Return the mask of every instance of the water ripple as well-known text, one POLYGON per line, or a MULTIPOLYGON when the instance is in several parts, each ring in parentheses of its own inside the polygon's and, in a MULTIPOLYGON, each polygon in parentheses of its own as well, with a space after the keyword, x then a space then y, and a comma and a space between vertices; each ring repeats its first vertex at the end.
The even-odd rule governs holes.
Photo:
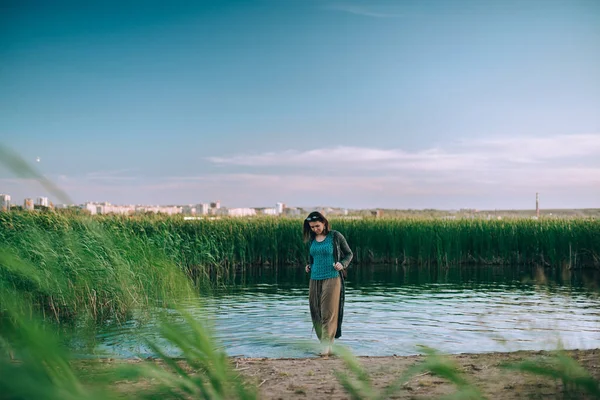
MULTIPOLYGON (((426 345, 451 353, 554 349, 560 343, 566 348, 600 348, 600 297, 580 287, 494 282, 482 284, 472 281, 461 283, 433 283, 398 285, 362 282, 360 288, 349 286, 346 292, 346 305, 342 338, 339 342, 349 347, 356 355, 408 355, 418 353, 418 345, 426 345)), ((276 283, 265 283, 213 295, 200 301, 190 301, 182 306, 199 320, 210 322, 214 327, 217 340, 228 354, 251 357, 302 357, 314 354, 306 343, 317 343, 310 319, 306 281, 282 287, 276 283)), ((140 325, 134 321, 118 326, 107 326, 99 331, 97 351, 127 357, 137 354, 145 355, 150 353, 140 339, 140 335, 160 342, 154 322, 140 325)))

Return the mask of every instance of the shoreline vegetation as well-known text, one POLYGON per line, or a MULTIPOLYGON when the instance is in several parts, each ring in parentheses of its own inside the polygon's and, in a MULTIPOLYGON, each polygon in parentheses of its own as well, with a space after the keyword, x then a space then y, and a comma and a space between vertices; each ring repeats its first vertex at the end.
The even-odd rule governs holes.
MULTIPOLYGON (((432 265, 449 266, 471 264, 498 265, 531 265, 555 268, 600 268, 600 220, 589 218, 550 219, 534 220, 524 219, 494 220, 472 219, 450 220, 415 218, 403 218, 346 220, 333 217, 332 224, 337 230, 344 231, 355 254, 353 264, 377 264, 432 265)), ((65 233, 81 234, 86 232, 91 224, 101 227, 110 240, 132 239, 156 246, 183 268, 208 266, 223 267, 256 265, 297 265, 306 262, 306 247, 300 234, 301 218, 235 218, 187 220, 177 216, 148 215, 132 216, 93 216, 47 212, 38 213, 22 212, 0 213, 0 237, 9 246, 34 229, 49 236, 64 237, 65 233)))
MULTIPOLYGON (((81 315, 91 315, 95 320, 122 319, 133 309, 143 309, 155 301, 168 301, 172 293, 187 290, 190 295, 193 291, 188 281, 197 285, 226 284, 238 273, 243 273, 246 268, 280 266, 294 268, 305 265, 307 246, 303 243, 299 227, 302 220, 285 218, 270 218, 203 220, 186 221, 180 218, 161 216, 91 216, 54 213, 0 212, 0 287, 22 293, 34 309, 59 322, 74 319, 81 315)), ((345 234, 355 254, 353 262, 354 266, 380 263, 421 267, 448 268, 459 265, 526 265, 545 268, 566 269, 600 268, 600 219, 501 220, 374 219, 364 220, 333 220, 331 225, 345 234)))

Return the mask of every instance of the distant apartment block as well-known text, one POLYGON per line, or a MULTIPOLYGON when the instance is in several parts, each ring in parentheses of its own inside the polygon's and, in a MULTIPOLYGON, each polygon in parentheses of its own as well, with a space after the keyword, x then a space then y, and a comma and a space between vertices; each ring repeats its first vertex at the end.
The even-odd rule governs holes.
POLYGON ((148 213, 147 212, 167 214, 167 215, 182 214, 182 207, 178 206, 137 206, 135 209, 136 212, 148 213))
POLYGON ((7 194, 0 194, 0 211, 10 211, 11 205, 11 196, 7 194))
POLYGON ((186 206, 182 206, 182 214, 187 215, 194 215, 197 213, 197 209, 195 206, 191 205, 184 205, 186 206))
POLYGON ((184 207, 180 206, 161 206, 131 205, 116 205, 106 202, 99 203, 91 202, 87 202, 82 205, 81 208, 88 211, 92 215, 112 214, 127 215, 131 215, 137 213, 159 213, 171 215, 180 214, 183 212, 184 207))
POLYGON ((23 203, 24 210, 31 211, 35 210, 34 209, 34 202, 32 198, 25 198, 24 201, 24 205, 23 203))
POLYGON ((49 207, 49 201, 47 197, 38 197, 36 200, 36 205, 45 207, 49 207))
POLYGON ((286 212, 287 208, 285 204, 280 202, 276 203, 276 204, 274 208, 266 208, 262 209, 262 214, 265 215, 275 216, 282 215, 286 212))
POLYGON ((83 210, 85 210, 89 211, 91 215, 95 215, 98 214, 98 209, 96 204, 94 203, 84 203, 82 207, 83 210))
POLYGON ((121 206, 117 205, 113 205, 107 202, 100 203, 86 202, 82 207, 82 209, 89 211, 91 215, 108 214, 115 214, 126 215, 135 213, 136 207, 132 205, 121 206))
POLYGON ((200 204, 197 204, 196 207, 196 213, 200 215, 205 215, 209 214, 210 206, 210 204, 204 203, 200 204))
POLYGON ((238 217, 255 216, 257 211, 253 208, 232 208, 227 210, 227 214, 226 215, 233 217, 238 217))
POLYGON ((123 206, 113 205, 109 203, 104 205, 103 213, 106 214, 110 213, 114 214, 127 215, 135 213, 136 208, 132 205, 125 205, 123 206))
POLYGON ((284 203, 279 202, 277 203, 275 208, 278 215, 284 214, 283 213, 285 208, 286 208, 284 203))

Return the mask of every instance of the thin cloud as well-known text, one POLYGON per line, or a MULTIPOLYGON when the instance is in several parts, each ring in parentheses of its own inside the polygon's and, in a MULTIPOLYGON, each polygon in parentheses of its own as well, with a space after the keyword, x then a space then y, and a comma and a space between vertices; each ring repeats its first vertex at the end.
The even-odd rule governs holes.
POLYGON ((511 138, 486 140, 460 141, 456 144, 445 149, 437 147, 415 152, 410 152, 399 149, 383 149, 341 146, 323 149, 314 149, 305 151, 291 150, 250 155, 237 155, 229 157, 212 157, 207 159, 214 164, 253 167, 301 167, 318 165, 330 170, 347 169, 379 171, 394 170, 423 171, 466 171, 474 169, 495 170, 530 164, 538 164, 553 161, 563 161, 567 167, 572 159, 600 155, 600 134, 582 134, 580 135, 563 135, 547 138, 511 138))
POLYGON ((254 173, 211 174, 186 177, 166 178, 157 184, 142 184, 135 191, 147 191, 155 193, 203 193, 204 201, 219 197, 228 206, 242 206, 267 204, 274 199, 288 199, 296 205, 309 198, 315 204, 350 204, 354 203, 383 204, 413 204, 409 207, 421 207, 425 204, 440 204, 436 207, 449 207, 443 198, 456 197, 479 199, 484 195, 489 197, 491 203, 504 204, 499 199, 522 199, 538 191, 543 193, 546 199, 557 199, 562 195, 578 194, 580 199, 600 196, 600 168, 581 167, 537 169, 530 165, 524 167, 490 171, 475 169, 458 174, 454 172, 396 173, 392 172, 370 176, 357 176, 351 173, 343 176, 333 176, 326 174, 296 173, 254 173))
POLYGON ((217 187, 234 187, 241 192, 246 191, 254 192, 264 190, 269 190, 293 192, 301 192, 321 190, 334 193, 338 191, 371 190, 384 190, 392 185, 408 187, 413 184, 412 179, 400 176, 388 176, 376 177, 364 176, 360 177, 352 176, 316 176, 309 174, 292 173, 288 174, 265 174, 233 173, 231 174, 216 174, 185 177, 176 177, 166 178, 159 184, 146 186, 146 188, 159 189, 193 188, 204 189, 208 186, 217 187))
POLYGON ((200 175, 185 177, 174 177, 164 178, 159 184, 151 185, 153 189, 194 188, 219 187, 233 187, 241 191, 247 190, 251 191, 274 190, 292 192, 313 191, 317 190, 350 192, 354 193, 373 190, 378 191, 393 191, 417 193, 443 194, 449 192, 474 192, 487 188, 506 190, 510 189, 551 188, 563 189, 595 187, 600 189, 600 167, 549 167, 542 170, 530 165, 493 170, 471 169, 459 174, 452 172, 427 171, 417 174, 398 174, 393 171, 372 175, 361 175, 349 174, 338 176, 294 172, 286 173, 233 173, 200 175))
POLYGON ((600 156, 600 134, 579 134, 575 135, 560 135, 552 137, 535 137, 509 138, 473 141, 469 143, 463 142, 463 146, 474 151, 494 152, 504 157, 515 161, 528 162, 534 162, 542 160, 554 159, 595 155, 600 156))
POLYGON ((247 166, 274 166, 279 165, 298 166, 309 165, 315 163, 324 163, 330 161, 334 161, 342 163, 359 162, 369 162, 392 161, 404 156, 403 152, 395 150, 384 150, 378 149, 340 146, 340 147, 325 149, 316 149, 305 151, 288 150, 279 153, 271 152, 255 155, 244 155, 229 157, 211 157, 207 159, 216 164, 229 164, 247 166))

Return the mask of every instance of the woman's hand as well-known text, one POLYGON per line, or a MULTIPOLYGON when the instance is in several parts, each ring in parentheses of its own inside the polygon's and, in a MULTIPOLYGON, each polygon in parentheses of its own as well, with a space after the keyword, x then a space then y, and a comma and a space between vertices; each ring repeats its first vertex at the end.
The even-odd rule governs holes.
POLYGON ((306 265, 305 268, 306 273, 310 273, 311 269, 310 265, 306 265))
POLYGON ((340 271, 345 268, 344 267, 342 263, 338 262, 334 264, 334 269, 338 271, 340 271))

